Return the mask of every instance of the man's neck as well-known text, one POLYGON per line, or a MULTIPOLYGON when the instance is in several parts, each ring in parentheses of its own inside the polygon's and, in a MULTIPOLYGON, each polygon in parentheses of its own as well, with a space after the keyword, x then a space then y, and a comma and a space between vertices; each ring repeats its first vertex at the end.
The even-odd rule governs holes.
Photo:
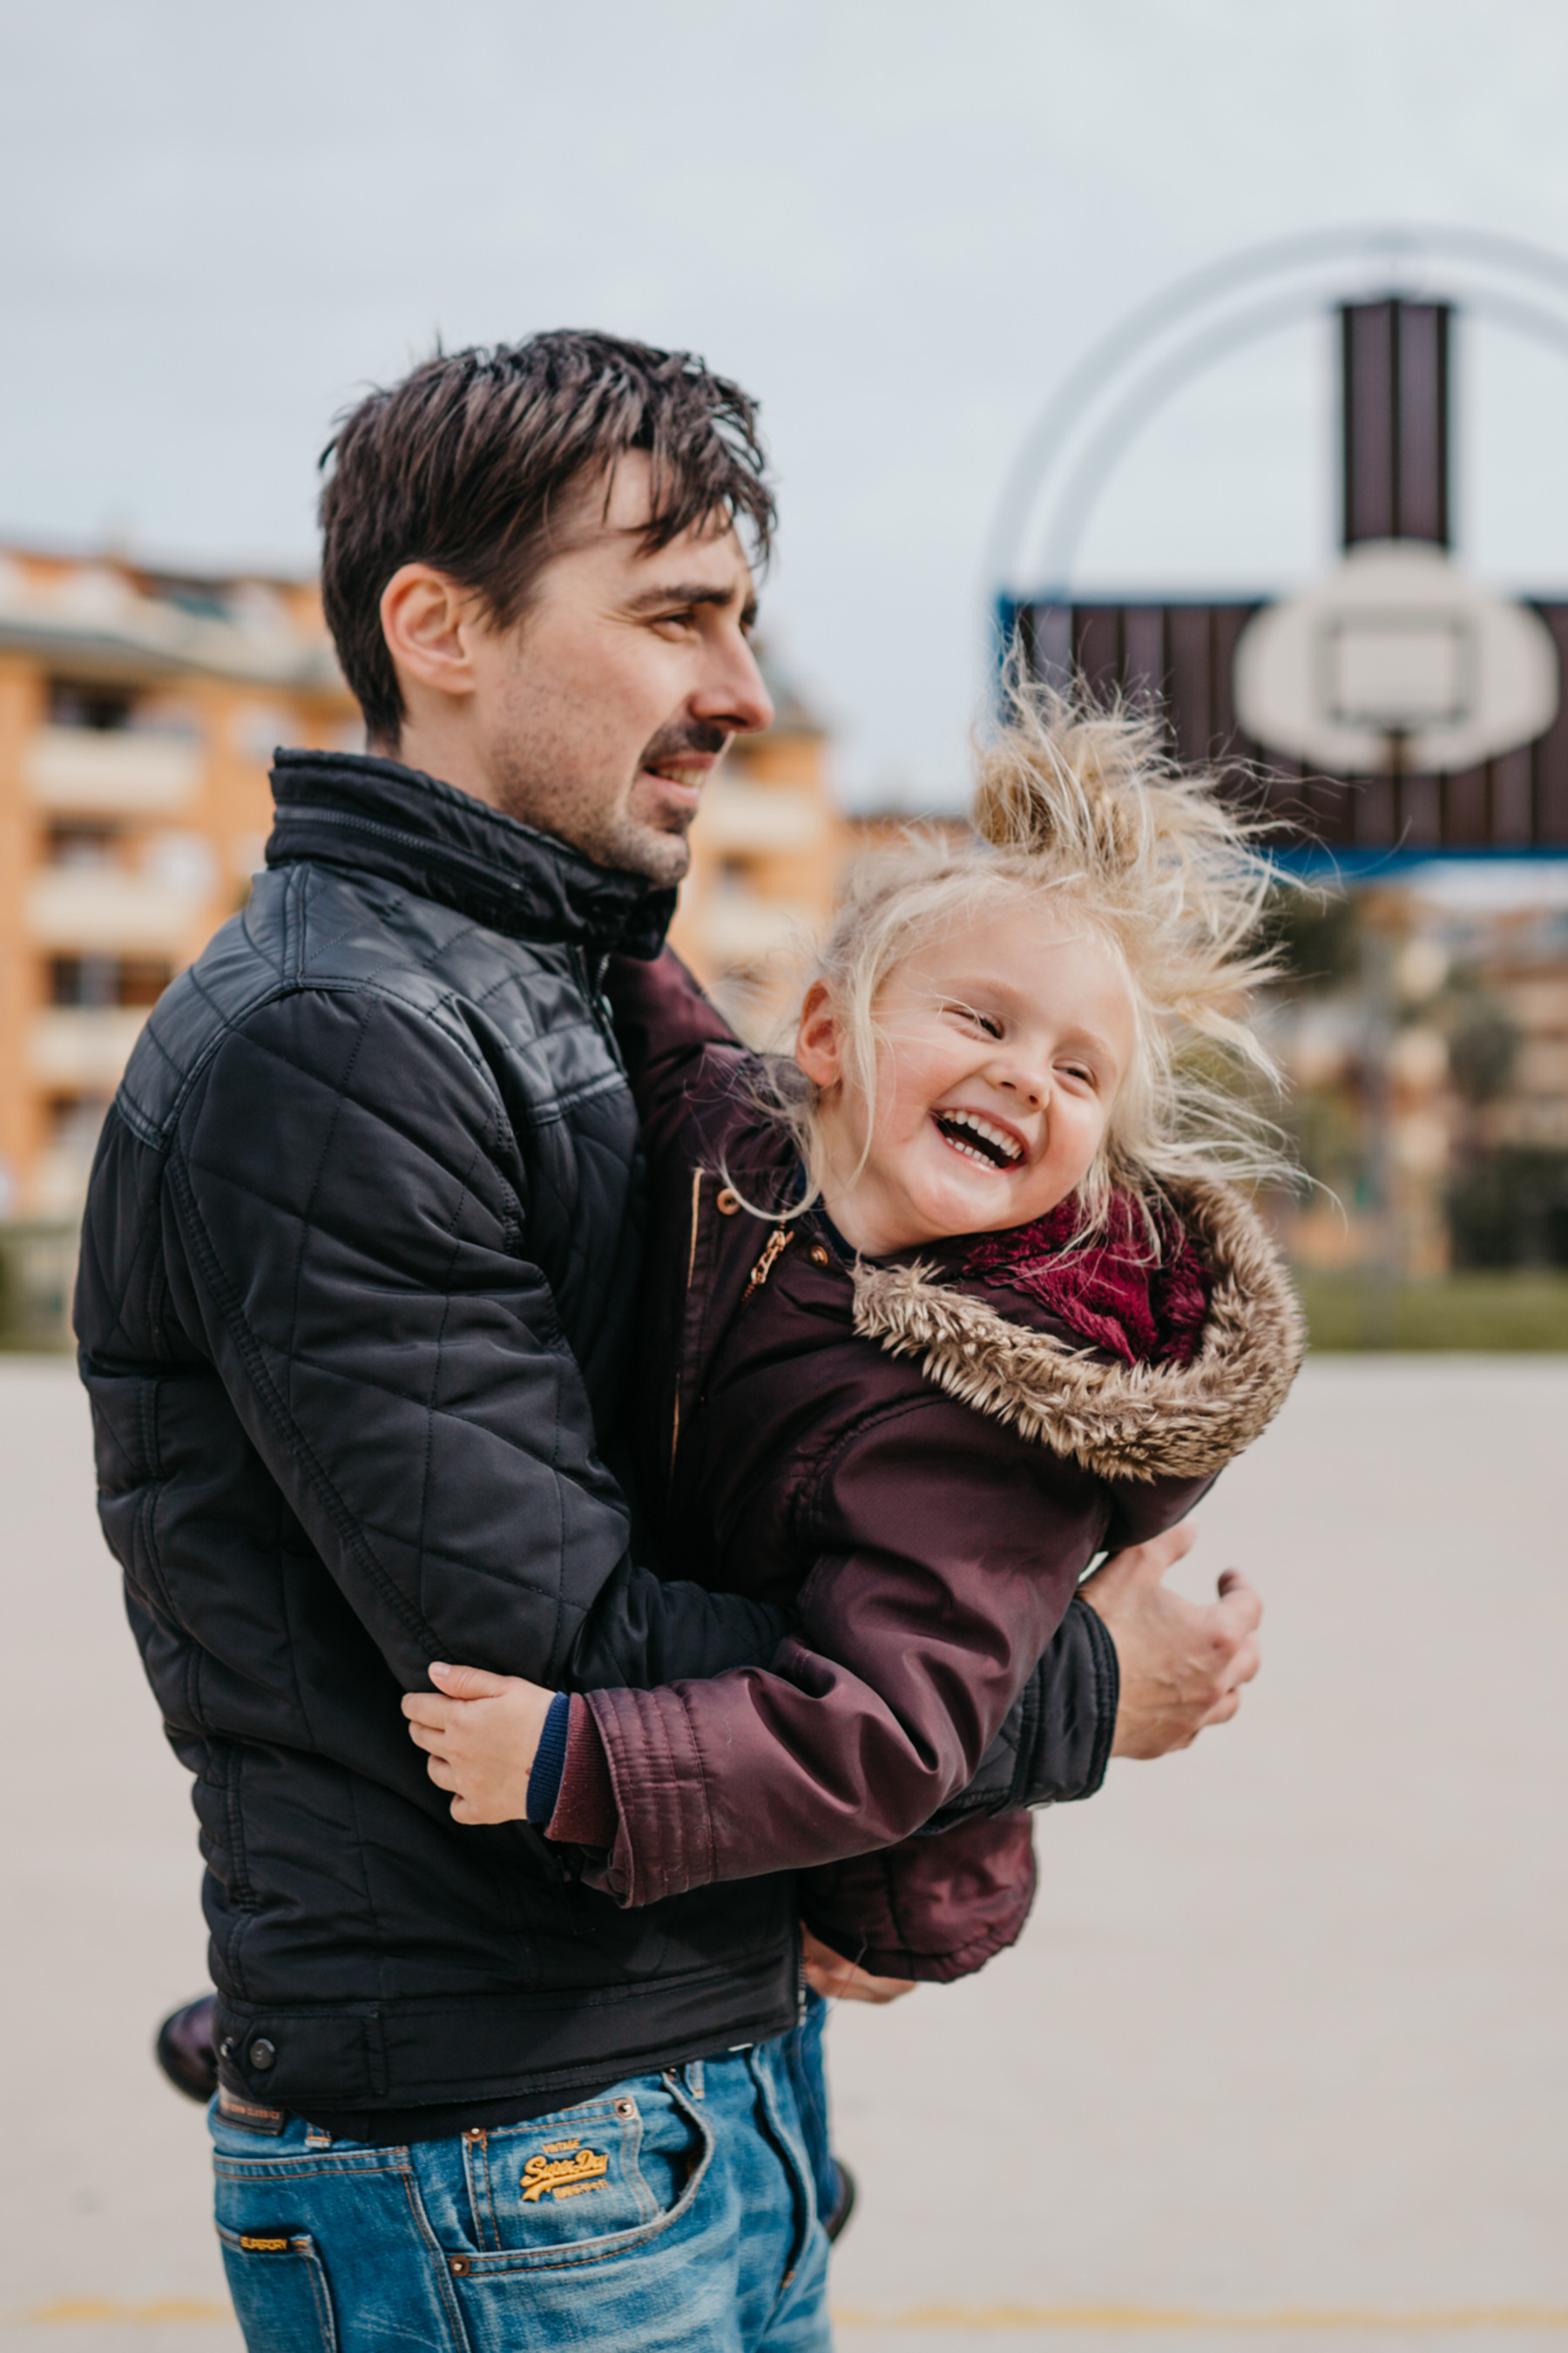
POLYGON ((496 809, 502 806, 485 765, 465 729, 422 726, 409 721, 405 723, 395 743, 383 738, 371 740, 366 747, 372 754, 393 761, 436 778, 496 809))

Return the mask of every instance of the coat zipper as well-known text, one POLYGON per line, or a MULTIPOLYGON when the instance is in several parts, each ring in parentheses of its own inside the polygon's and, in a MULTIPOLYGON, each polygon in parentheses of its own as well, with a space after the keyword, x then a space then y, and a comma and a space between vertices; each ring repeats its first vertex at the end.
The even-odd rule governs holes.
MULTIPOLYGON (((681 1331, 684 1335, 687 1305, 689 1300, 699 1239, 702 1172, 699 1170, 693 1174, 688 1264, 682 1303, 681 1331)), ((667 1471, 668 1488, 672 1488, 680 1427, 681 1367, 678 1357, 674 1384, 672 1419, 667 1471)))
POLYGON ((746 1289, 740 1303, 743 1307, 756 1291, 765 1284, 778 1259, 794 1240, 795 1229, 792 1226, 780 1226, 771 1234, 762 1253, 753 1268, 746 1289))

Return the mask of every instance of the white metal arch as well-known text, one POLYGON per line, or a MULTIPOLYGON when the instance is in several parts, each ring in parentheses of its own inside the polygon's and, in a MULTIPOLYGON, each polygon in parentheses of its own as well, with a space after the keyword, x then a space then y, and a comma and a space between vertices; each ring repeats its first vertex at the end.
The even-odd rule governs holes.
POLYGON ((1028 434, 1006 480, 988 543, 985 599, 994 612, 997 598, 1067 590, 1071 563, 1099 494, 1136 433, 1181 385, 1230 353, 1334 301, 1392 293, 1455 300, 1519 332, 1568 352, 1568 257, 1489 231, 1439 227, 1382 226, 1308 232, 1243 251, 1177 282, 1122 320, 1070 371, 1028 434))

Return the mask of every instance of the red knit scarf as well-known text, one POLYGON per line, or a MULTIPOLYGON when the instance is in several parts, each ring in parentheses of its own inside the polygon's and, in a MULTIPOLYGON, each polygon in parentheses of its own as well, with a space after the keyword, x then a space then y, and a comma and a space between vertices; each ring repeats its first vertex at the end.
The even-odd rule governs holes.
POLYGON ((1087 1241, 1068 1249, 1082 1212, 1073 1198, 1026 1226, 976 1237, 962 1245, 959 1268, 964 1278, 1003 1282, 1037 1301, 1079 1336, 1128 1362, 1190 1364, 1199 1352, 1208 1314, 1212 1279, 1180 1219, 1162 1206, 1151 1209, 1160 1240, 1157 1252, 1142 1208, 1128 1194, 1113 1194, 1106 1224, 1087 1241))

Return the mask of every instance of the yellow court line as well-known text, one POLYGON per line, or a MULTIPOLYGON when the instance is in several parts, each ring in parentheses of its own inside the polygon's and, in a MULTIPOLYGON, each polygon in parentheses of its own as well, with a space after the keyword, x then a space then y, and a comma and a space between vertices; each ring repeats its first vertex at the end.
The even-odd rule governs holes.
MULTIPOLYGON (((859 2309, 836 2309, 834 2324, 843 2328, 1010 2330, 1072 2330, 1110 2332, 1213 2330, 1229 2333, 1298 2333, 1429 2334, 1488 2329, 1514 2332, 1568 2331, 1568 2306, 1510 2306, 1451 2307, 1405 2312, 1355 2308, 1288 2308, 1257 2314, 1114 2305, 1068 2306, 996 2305, 977 2306, 931 2304, 884 2315, 859 2309)), ((173 2297, 129 2303, 112 2298, 63 2298, 35 2308, 25 2316, 33 2325, 233 2323, 231 2307, 210 2300, 173 2297)))
POLYGON ((1002 2305, 973 2306, 931 2304, 886 2315, 856 2309, 835 2310, 835 2325, 847 2328, 925 2328, 1073 2330, 1111 2332, 1211 2330, 1230 2333, 1301 2333, 1427 2334, 1483 2329, 1539 2332, 1568 2330, 1568 2306, 1463 2306, 1406 2312, 1354 2308, 1289 2308, 1255 2314, 1133 2306, 1035 2306, 1002 2305))
POLYGON ((32 2325, 110 2324, 152 2325, 173 2322, 234 2323, 232 2306, 205 2299, 166 2297, 134 2303, 98 2297, 61 2298, 34 2308, 25 2317, 32 2325))

